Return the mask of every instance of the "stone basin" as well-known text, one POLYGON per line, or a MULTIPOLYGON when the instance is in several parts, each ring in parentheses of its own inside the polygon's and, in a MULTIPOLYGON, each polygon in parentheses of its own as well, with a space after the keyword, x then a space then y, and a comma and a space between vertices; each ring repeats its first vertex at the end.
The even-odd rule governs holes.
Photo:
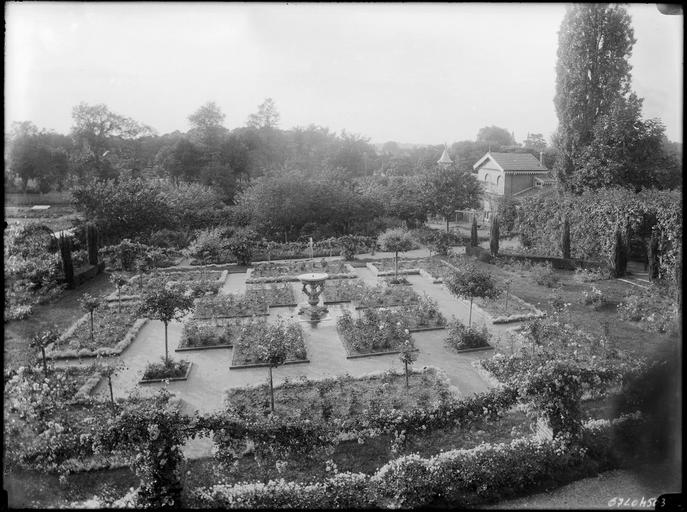
POLYGON ((298 280, 305 283, 311 283, 318 282, 326 280, 330 276, 326 273, 309 273, 305 274, 302 274, 297 277, 298 280))

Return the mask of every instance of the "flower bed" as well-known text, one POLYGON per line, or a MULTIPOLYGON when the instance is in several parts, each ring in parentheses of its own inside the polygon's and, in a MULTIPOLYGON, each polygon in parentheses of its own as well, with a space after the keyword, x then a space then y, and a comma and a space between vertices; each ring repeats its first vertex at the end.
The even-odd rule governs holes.
POLYGON ((677 331, 677 323, 679 320, 677 303, 669 298, 658 294, 656 290, 647 290, 626 296, 623 300, 617 307, 618 314, 621 319, 632 322, 638 322, 641 329, 649 332, 668 333, 677 331))
POLYGON ((448 334, 445 340, 445 344, 450 348, 458 352, 486 348, 491 348, 489 342, 490 336, 485 327, 481 330, 466 326, 458 320, 455 320, 449 324, 448 334))
POLYGON ((231 324, 224 324, 212 323, 195 320, 189 320, 184 325, 181 339, 177 351, 207 348, 231 348, 237 332, 241 325, 237 323, 231 324))
POLYGON ((292 306, 298 305, 292 287, 291 283, 279 283, 277 284, 249 284, 247 287, 246 296, 262 302, 267 303, 269 307, 292 306))
POLYGON ((438 308, 437 302, 426 295, 420 298, 417 304, 403 307, 400 312, 408 321, 408 327, 411 332, 440 329, 445 328, 447 322, 445 318, 438 308))
POLYGON ((146 367, 142 379, 139 383, 149 383, 160 382, 166 380, 175 381, 182 380, 186 380, 190 371, 192 363, 184 360, 176 361, 170 359, 166 361, 164 359, 158 363, 149 363, 146 367))
POLYGON ((225 295, 208 296, 200 298, 195 304, 194 318, 199 319, 240 317, 260 316, 264 316, 268 315, 268 307, 265 302, 257 298, 244 295, 227 294, 225 295))
POLYGON ((323 298, 325 304, 328 304, 353 301, 361 297, 365 287, 364 283, 356 279, 357 280, 327 280, 324 285, 323 298))
POLYGON ((246 281, 247 284, 254 283, 285 282, 298 281, 297 276, 306 273, 325 273, 329 274, 329 279, 356 278, 355 270, 351 265, 341 261, 333 261, 329 262, 324 260, 319 262, 311 261, 305 261, 273 263, 259 263, 249 270, 249 275, 246 281))
MULTIPOLYGON (((394 259, 386 260, 382 259, 367 263, 366 267, 377 277, 395 276, 395 272, 394 259)), ((416 264, 416 260, 399 260, 398 265, 398 275, 406 275, 419 274, 420 272, 416 264)))
POLYGON ((239 327, 236 332, 231 368, 268 366, 259 354, 259 346, 261 342, 269 337, 280 337, 288 347, 286 360, 285 364, 299 362, 308 362, 302 329, 299 323, 295 322, 270 324, 263 320, 252 319, 239 327))
POLYGON ((137 298, 140 296, 141 289, 150 286, 152 282, 162 280, 169 282, 174 282, 183 283, 193 290, 194 295, 199 295, 203 292, 209 292, 216 293, 220 289, 227 277, 228 273, 226 270, 221 271, 217 270, 204 270, 202 271, 194 270, 192 271, 157 272, 140 275, 138 274, 130 278, 128 282, 123 286, 119 292, 116 290, 106 298, 107 301, 129 300, 137 298))
MULTIPOLYGON (((295 381, 287 380, 282 384, 274 387, 275 395, 275 414, 285 418, 308 420, 312 422, 339 420, 358 420, 368 419, 383 410, 407 411, 426 406, 431 402, 442 402, 450 393, 450 383, 444 372, 433 367, 411 372, 409 376, 409 387, 406 388, 404 372, 397 371, 374 372, 361 377, 354 378, 349 375, 318 380, 309 380, 304 377, 295 381)), ((226 404, 233 410, 245 410, 258 411, 269 405, 265 403, 268 393, 267 384, 261 384, 254 386, 230 389, 226 395, 226 404)))
POLYGON ((90 334, 90 314, 85 314, 76 322, 53 344, 46 351, 46 356, 53 359, 115 355, 120 354, 134 339, 147 320, 137 316, 137 303, 124 303, 119 311, 116 305, 103 305, 94 313, 94 338, 92 342, 90 334))
POLYGON ((393 285, 387 286, 365 287, 359 297, 354 300, 355 308, 359 309, 383 307, 402 306, 414 304, 419 304, 420 296, 413 290, 405 286, 398 286, 393 285))
POLYGON ((366 355, 372 355, 384 353, 398 353, 406 340, 412 342, 407 318, 399 312, 383 309, 375 309, 371 308, 363 311, 361 318, 354 320, 349 312, 345 311, 337 322, 337 331, 347 353, 348 358, 366 355))

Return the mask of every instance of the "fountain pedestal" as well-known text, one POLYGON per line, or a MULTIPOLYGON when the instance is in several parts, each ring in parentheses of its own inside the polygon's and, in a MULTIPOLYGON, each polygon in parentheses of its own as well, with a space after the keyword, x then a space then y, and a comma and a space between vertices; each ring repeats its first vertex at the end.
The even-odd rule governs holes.
POLYGON ((310 321, 315 322, 320 320, 327 314, 328 310, 324 305, 319 306, 320 296, 323 290, 325 281, 329 277, 327 273, 310 273, 297 276, 298 280, 302 283, 302 291, 308 298, 308 305, 301 306, 298 313, 304 316, 310 321))

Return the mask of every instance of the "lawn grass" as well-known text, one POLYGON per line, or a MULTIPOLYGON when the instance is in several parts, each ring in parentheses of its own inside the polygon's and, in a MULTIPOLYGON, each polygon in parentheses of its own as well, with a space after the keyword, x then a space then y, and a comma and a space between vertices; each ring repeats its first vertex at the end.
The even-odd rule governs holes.
POLYGON ((555 289, 536 284, 528 272, 513 272, 499 268, 495 265, 471 259, 478 268, 490 272, 502 288, 504 279, 512 279, 510 288, 520 298, 548 314, 555 313, 550 301, 559 293, 562 301, 570 304, 566 322, 596 337, 604 335, 604 322, 607 326, 612 345, 619 350, 631 354, 660 359, 673 357, 677 346, 677 336, 655 333, 648 334, 638 324, 622 320, 617 313, 617 306, 627 294, 637 293, 637 288, 627 283, 613 279, 593 282, 595 286, 601 290, 606 297, 608 302, 604 307, 597 311, 582 303, 583 292, 591 289, 591 283, 578 283, 573 279, 574 271, 554 270, 560 279, 559 287, 555 289))

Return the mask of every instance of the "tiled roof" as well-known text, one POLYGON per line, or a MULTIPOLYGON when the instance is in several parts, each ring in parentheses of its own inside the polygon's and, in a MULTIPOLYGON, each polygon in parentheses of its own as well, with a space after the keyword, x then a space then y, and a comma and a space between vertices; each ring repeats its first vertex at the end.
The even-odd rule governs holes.
POLYGON ((490 157, 505 171, 545 171, 548 169, 541 165, 536 157, 529 153, 505 153, 489 152, 474 166, 476 167, 486 159, 485 157, 490 157))

